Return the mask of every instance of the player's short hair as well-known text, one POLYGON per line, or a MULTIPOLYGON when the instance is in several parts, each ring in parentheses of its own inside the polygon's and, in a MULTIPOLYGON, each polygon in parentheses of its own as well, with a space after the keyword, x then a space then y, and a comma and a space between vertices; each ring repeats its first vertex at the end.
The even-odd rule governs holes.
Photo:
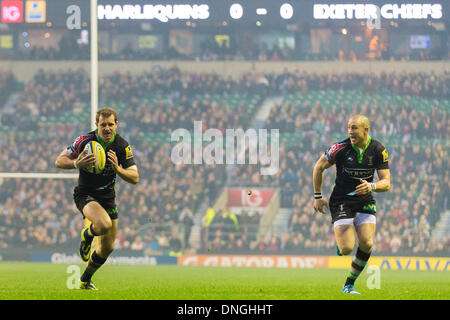
POLYGON ((352 116, 351 115, 351 119, 353 119, 357 120, 359 124, 361 124, 366 128, 370 128, 370 121, 367 116, 366 116, 362 114, 357 114, 352 116))
POLYGON ((97 111, 96 116, 96 123, 100 122, 99 121, 100 116, 102 116, 105 118, 110 117, 112 114, 114 117, 114 121, 117 122, 118 120, 117 112, 114 109, 109 107, 105 107, 97 111))

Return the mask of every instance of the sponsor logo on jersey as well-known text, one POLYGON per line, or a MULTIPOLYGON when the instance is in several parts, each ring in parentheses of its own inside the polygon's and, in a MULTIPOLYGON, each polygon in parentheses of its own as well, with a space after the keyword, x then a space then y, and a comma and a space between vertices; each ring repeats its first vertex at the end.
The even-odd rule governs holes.
POLYGON ((130 159, 133 158, 133 154, 132 149, 130 145, 129 145, 125 148, 126 154, 126 159, 130 159))
POLYGON ((355 179, 369 179, 373 177, 374 169, 360 169, 344 167, 343 169, 346 174, 355 179))
POLYGON ((386 149, 385 148, 382 152, 383 158, 383 162, 387 162, 389 160, 388 158, 388 154, 386 149))
POLYGON ((376 205, 374 204, 368 204, 363 207, 363 211, 367 211, 373 213, 377 212, 376 211, 376 205))

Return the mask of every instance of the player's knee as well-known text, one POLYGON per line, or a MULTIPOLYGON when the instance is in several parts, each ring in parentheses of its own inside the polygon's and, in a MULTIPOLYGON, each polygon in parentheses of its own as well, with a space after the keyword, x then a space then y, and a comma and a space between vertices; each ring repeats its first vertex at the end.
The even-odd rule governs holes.
POLYGON ((111 219, 105 219, 97 222, 96 227, 96 228, 100 235, 103 235, 107 233, 112 227, 112 223, 111 219))
POLYGON ((341 254, 344 255, 348 255, 352 253, 353 249, 353 248, 348 247, 344 247, 340 249, 341 254))
POLYGON ((369 239, 365 239, 361 241, 359 241, 359 247, 362 251, 366 252, 370 252, 372 250, 373 244, 373 240, 369 239))

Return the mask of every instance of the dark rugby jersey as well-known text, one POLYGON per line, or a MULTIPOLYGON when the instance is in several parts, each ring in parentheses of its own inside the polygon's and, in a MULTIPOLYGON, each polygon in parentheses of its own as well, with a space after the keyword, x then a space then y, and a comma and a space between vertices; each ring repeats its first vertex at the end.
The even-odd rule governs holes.
POLYGON ((389 169, 388 160, 388 154, 385 147, 379 142, 369 136, 369 140, 362 153, 357 146, 352 145, 349 138, 341 142, 335 143, 325 152, 325 156, 330 164, 336 164, 336 175, 335 186, 329 201, 346 198, 350 199, 369 200, 373 198, 371 193, 360 196, 355 193, 356 186, 360 184, 360 178, 369 182, 373 182, 374 174, 375 170, 385 169, 389 169))
POLYGON ((80 175, 79 173, 78 185, 81 190, 92 191, 103 194, 114 194, 114 187, 116 179, 116 175, 107 156, 108 150, 113 150, 116 154, 118 159, 118 163, 125 169, 135 164, 132 150, 128 142, 118 134, 115 135, 110 143, 105 144, 98 135, 98 131, 96 130, 80 136, 67 148, 68 152, 75 158, 83 151, 86 144, 90 141, 96 141, 100 143, 105 150, 106 158, 105 169, 99 174, 92 173, 82 168, 79 169, 80 175))

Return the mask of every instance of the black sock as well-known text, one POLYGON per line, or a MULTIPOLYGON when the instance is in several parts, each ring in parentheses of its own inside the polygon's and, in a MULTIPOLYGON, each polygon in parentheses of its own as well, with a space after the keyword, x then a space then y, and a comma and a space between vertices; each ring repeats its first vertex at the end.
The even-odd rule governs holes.
POLYGON ((347 278, 345 285, 354 285, 355 281, 366 265, 370 257, 371 253, 366 253, 360 250, 359 246, 357 250, 357 251, 354 258, 353 258, 350 272, 348 277, 347 278))
POLYGON ((94 273, 104 264, 107 259, 101 257, 94 251, 92 254, 87 267, 86 268, 83 274, 80 279, 82 282, 86 282, 90 281, 94 273))
POLYGON ((94 232, 92 225, 93 227, 92 223, 89 228, 87 228, 84 232, 84 236, 86 240, 91 241, 92 241, 92 240, 95 236, 99 236, 94 232))

